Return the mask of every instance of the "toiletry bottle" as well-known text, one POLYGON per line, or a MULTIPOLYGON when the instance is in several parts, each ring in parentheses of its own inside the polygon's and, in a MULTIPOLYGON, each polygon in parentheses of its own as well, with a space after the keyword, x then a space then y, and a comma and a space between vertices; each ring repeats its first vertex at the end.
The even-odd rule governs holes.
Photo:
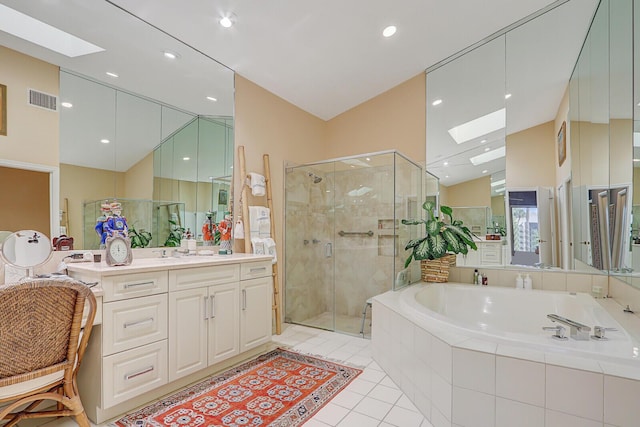
POLYGON ((481 273, 478 273, 478 277, 476 283, 474 284, 479 285, 481 285, 482 284, 483 276, 481 273))
POLYGON ((516 289, 524 289, 524 280, 521 274, 519 272, 516 278, 516 289))
POLYGON ((473 284, 477 284, 478 282, 478 278, 479 274, 477 269, 475 269, 474 272, 473 284))
POLYGON ((488 286, 488 278, 485 274, 485 276, 483 276, 482 281, 482 285, 487 286, 488 286))
POLYGON ((528 290, 532 289, 532 280, 529 274, 528 273, 524 279, 524 289, 528 289, 528 290))

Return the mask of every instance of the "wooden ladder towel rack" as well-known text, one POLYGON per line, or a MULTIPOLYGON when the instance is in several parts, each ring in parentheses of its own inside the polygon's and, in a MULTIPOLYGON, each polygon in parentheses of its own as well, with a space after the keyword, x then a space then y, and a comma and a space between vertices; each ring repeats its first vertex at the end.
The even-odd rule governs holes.
MULTIPOLYGON (((242 213, 244 225, 244 253, 252 253, 251 236, 248 197, 248 191, 249 187, 246 181, 249 176, 246 169, 245 154, 244 146, 239 146, 238 149, 241 181, 241 197, 242 213)), ((264 153, 263 159, 266 193, 266 200, 270 218, 270 237, 275 240, 275 222, 273 216, 273 206, 269 155, 264 153)), ((273 302, 272 307, 275 317, 276 334, 281 335, 281 329, 280 296, 279 287, 277 262, 272 264, 273 294, 273 302)))

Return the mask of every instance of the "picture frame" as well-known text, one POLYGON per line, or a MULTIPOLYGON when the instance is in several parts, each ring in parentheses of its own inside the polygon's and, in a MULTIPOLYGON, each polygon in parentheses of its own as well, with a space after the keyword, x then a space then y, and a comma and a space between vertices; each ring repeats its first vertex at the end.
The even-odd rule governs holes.
POLYGON ((0 83, 0 135, 7 136, 7 86, 0 83))
POLYGON ((226 190, 222 189, 220 191, 219 189, 218 200, 218 205, 227 205, 228 201, 228 194, 226 190))
POLYGON ((566 152, 566 121, 563 122, 558 133, 557 140, 558 152, 558 156, 559 166, 562 166, 566 158, 567 153, 566 152))

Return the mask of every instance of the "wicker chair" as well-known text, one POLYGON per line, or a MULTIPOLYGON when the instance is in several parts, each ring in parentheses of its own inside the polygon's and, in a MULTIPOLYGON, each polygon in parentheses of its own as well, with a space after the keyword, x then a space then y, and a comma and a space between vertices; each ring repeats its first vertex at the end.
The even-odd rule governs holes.
POLYGON ((10 420, 2 427, 10 427, 25 419, 49 417, 72 416, 80 426, 91 426, 77 391, 76 376, 91 332, 96 310, 96 300, 91 290, 83 284, 73 280, 43 279, 34 279, 15 284, 0 286, 0 402, 11 402, 0 406, 0 420, 10 420), (82 330, 82 321, 85 302, 89 303, 88 317, 82 330), (55 401, 56 405, 39 405, 45 401, 55 401))

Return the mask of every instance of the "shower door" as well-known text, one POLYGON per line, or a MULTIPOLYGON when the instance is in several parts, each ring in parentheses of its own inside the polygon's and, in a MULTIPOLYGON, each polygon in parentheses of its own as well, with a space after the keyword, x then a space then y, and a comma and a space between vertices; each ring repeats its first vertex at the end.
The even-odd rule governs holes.
POLYGON ((286 169, 285 184, 285 242, 286 248, 285 271, 285 322, 292 323, 334 331, 336 327, 335 322, 335 265, 334 251, 335 213, 334 162, 320 164, 291 167, 286 169))

